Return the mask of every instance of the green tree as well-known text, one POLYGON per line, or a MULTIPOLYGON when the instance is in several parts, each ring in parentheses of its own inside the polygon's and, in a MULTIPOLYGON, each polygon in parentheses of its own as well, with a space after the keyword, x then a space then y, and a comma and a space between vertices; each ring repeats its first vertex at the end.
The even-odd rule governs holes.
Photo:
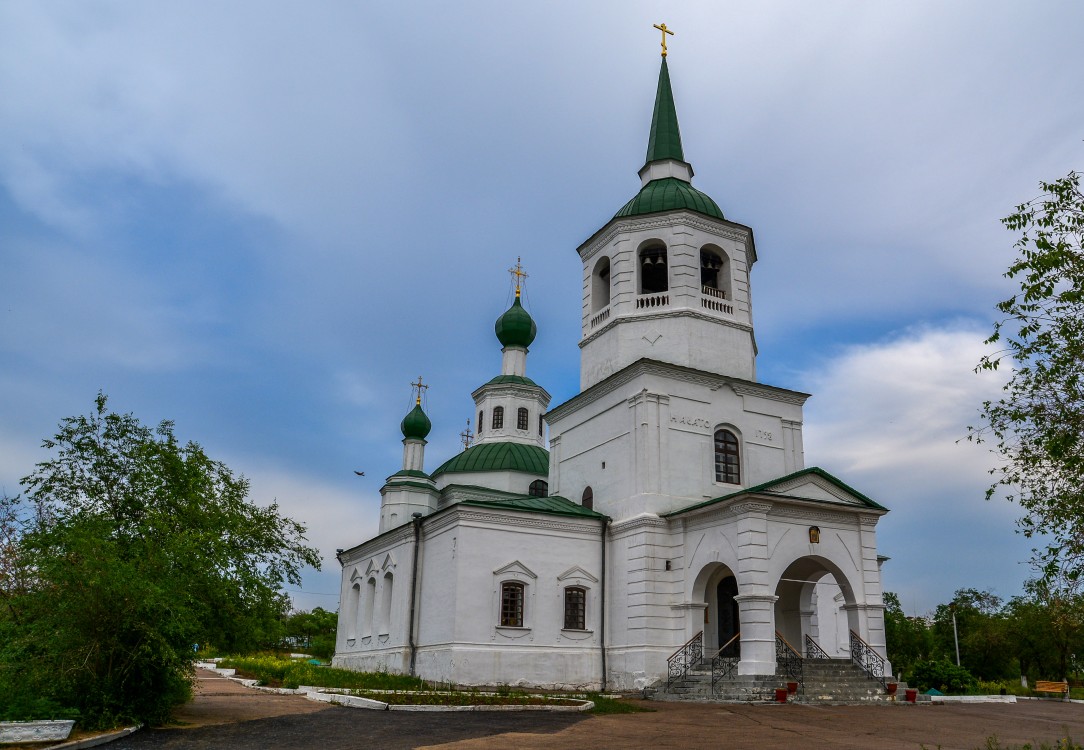
POLYGON ((1026 511, 1019 525, 1025 536, 1049 535, 1050 541, 1036 556, 1049 580, 1063 573, 1074 581, 1080 576, 1084 559, 1084 197, 1077 172, 1041 186, 1043 196, 1017 207, 1002 223, 1011 231, 1021 233, 1015 245, 1019 254, 1004 275, 1020 282, 1020 291, 996 306, 1006 317, 996 324, 988 341, 1003 348, 981 360, 977 370, 996 370, 1005 362, 1014 368, 1001 399, 983 402, 981 426, 969 428, 969 440, 990 441, 1002 462, 990 472, 996 479, 986 494, 988 498, 1001 490, 1026 511))
POLYGON ((328 612, 319 606, 310 611, 291 612, 285 619, 284 632, 289 648, 301 648, 315 656, 326 659, 334 654, 338 616, 337 612, 328 612))
POLYGON ((275 504, 263 508, 247 501, 248 481, 206 455, 197 443, 180 444, 169 421, 151 430, 131 415, 108 412, 106 396, 99 394, 93 414, 63 420, 56 435, 42 444, 55 454, 22 480, 27 495, 14 548, 16 573, 3 577, 5 610, 0 611, 0 705, 18 700, 22 684, 32 684, 62 705, 78 709, 86 726, 132 721, 156 724, 167 720, 172 707, 189 697, 194 644, 210 642, 229 650, 241 650, 274 638, 289 600, 280 591, 286 581, 298 586, 303 566, 319 567, 318 551, 306 544, 303 525, 281 515, 275 504), (16 668, 30 679, 13 679, 16 668))
POLYGON ((884 615, 888 657, 897 673, 909 673, 916 663, 928 659, 932 651, 932 636, 924 618, 906 616, 896 594, 892 592, 884 592, 885 609, 884 615))
POLYGON ((1006 607, 1011 637, 1015 642, 1021 673, 1035 679, 1067 679, 1074 670, 1073 654, 1084 653, 1084 596, 1077 591, 1075 586, 1040 578, 1025 582, 1026 596, 1013 598, 1006 607))
POLYGON ((953 630, 953 614, 955 614, 956 628, 959 640, 961 666, 970 673, 982 679, 993 680, 1016 676, 1015 655, 1015 644, 1009 634, 1006 620, 1002 613, 1002 600, 989 592, 969 588, 957 590, 951 603, 938 605, 934 615, 932 632, 936 656, 955 664, 955 638, 953 630))

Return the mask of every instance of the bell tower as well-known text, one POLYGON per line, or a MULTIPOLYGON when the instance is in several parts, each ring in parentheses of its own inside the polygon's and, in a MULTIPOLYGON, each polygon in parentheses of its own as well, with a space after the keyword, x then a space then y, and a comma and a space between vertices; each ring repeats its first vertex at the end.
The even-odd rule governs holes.
POLYGON ((713 199, 692 186, 693 167, 685 161, 664 47, 645 163, 639 171, 642 188, 611 220, 577 249, 583 264, 581 360, 581 391, 641 359, 650 359, 750 381, 755 380, 756 345, 753 332, 749 272, 756 258, 751 228, 728 220, 713 199))

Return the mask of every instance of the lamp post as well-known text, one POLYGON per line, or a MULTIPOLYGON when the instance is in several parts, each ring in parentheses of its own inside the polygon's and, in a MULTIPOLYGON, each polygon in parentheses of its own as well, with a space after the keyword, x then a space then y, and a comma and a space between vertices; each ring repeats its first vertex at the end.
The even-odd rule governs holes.
POLYGON ((950 609, 952 616, 956 657, 956 663, 959 668, 960 665, 960 657, 958 635, 956 617, 956 602, 950 602, 950 609))

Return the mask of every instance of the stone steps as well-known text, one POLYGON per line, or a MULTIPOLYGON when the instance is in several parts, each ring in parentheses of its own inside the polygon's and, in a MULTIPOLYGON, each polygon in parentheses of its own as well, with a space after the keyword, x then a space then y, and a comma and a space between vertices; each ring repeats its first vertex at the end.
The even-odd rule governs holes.
MULTIPOLYGON (((807 660, 803 664, 803 683, 796 694, 789 696, 790 701, 803 703, 859 704, 892 700, 878 681, 869 678, 847 659, 807 660)), ((686 679, 667 690, 661 689, 653 698, 663 700, 693 700, 735 702, 774 702, 776 689, 786 687, 787 678, 782 676, 736 676, 720 681, 712 692, 710 665, 703 664, 688 671, 686 679)), ((898 696, 902 700, 906 684, 899 684, 898 696)))

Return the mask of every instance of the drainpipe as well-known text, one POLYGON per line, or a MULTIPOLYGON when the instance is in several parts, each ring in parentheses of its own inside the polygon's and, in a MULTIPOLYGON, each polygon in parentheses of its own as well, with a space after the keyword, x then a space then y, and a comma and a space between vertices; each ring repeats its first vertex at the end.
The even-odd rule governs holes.
POLYGON ((409 675, 415 677, 417 647, 414 635, 415 626, 416 594, 419 573, 418 566, 422 517, 421 512, 414 512, 412 518, 414 540, 412 574, 410 600, 408 636, 408 640, 410 652, 409 675))
POLYGON ((610 517, 603 517, 601 525, 601 568, 600 597, 601 601, 600 608, 600 640, 602 673, 600 690, 604 693, 607 689, 608 678, 607 667, 606 638, 606 591, 607 569, 607 535, 608 527, 611 521, 610 517))

